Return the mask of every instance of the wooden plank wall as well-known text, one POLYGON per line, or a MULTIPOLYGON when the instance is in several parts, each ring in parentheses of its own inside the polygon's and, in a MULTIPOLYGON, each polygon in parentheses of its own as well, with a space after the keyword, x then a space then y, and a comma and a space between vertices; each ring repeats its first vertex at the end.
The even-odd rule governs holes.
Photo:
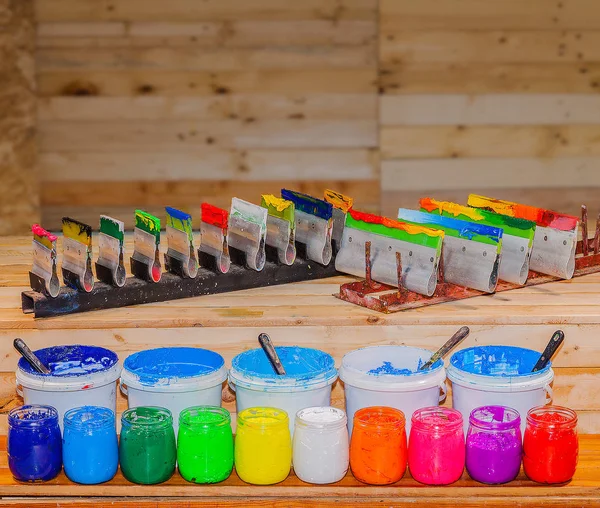
POLYGON ((36 176, 35 158, 36 154, 35 125, 36 120, 35 103, 35 29, 33 0, 1 0, 0 5, 0 179, 0 235, 23 233, 27 232, 32 222, 39 222, 38 180, 36 176))
POLYGON ((595 213, 599 212, 600 162, 600 3, 595 0, 380 0, 380 70, 381 174, 383 213, 394 214, 398 205, 415 207, 419 197, 425 194, 464 202, 469 191, 527 202, 577 214, 581 202, 586 202, 595 213))
POLYGON ((287 185, 319 196, 327 185, 354 196, 361 207, 372 209, 380 205, 377 152, 377 0, 305 0, 296 3, 268 0, 37 0, 37 65, 39 96, 39 142, 44 224, 54 228, 65 212, 96 225, 99 213, 110 212, 130 223, 134 206, 157 212, 166 204, 181 207, 196 215, 203 199, 227 208, 233 195, 257 202, 263 192, 275 192, 287 185))

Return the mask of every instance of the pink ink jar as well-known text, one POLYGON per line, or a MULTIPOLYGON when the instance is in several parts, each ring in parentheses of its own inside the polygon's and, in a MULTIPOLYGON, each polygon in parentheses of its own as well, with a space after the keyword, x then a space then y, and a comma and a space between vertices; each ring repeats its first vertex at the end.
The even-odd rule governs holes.
POLYGON ((410 432, 408 448, 408 463, 411 474, 418 482, 429 485, 444 485, 453 483, 461 477, 465 466, 465 441, 462 416, 460 412, 452 408, 440 407, 427 407, 415 411, 411 420, 412 424, 410 432))

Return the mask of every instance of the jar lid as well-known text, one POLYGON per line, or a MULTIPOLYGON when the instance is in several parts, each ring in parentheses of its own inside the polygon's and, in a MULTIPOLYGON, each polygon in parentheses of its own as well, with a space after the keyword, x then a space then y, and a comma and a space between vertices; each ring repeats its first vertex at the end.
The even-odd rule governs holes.
POLYGON ((521 423, 521 419, 517 410, 509 407, 498 405, 492 405, 475 408, 470 414, 469 423, 479 428, 499 430, 507 430, 519 428, 521 423))

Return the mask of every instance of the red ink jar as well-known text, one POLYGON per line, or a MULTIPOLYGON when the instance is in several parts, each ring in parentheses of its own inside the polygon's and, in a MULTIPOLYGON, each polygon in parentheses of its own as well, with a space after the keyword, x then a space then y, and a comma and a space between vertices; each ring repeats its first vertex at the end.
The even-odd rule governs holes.
POLYGON ((572 410, 565 407, 555 406, 539 406, 531 409, 528 413, 523 445, 524 453, 523 464, 525 473, 531 480, 542 483, 561 483, 569 481, 573 476, 576 469, 578 458, 577 414, 572 410))

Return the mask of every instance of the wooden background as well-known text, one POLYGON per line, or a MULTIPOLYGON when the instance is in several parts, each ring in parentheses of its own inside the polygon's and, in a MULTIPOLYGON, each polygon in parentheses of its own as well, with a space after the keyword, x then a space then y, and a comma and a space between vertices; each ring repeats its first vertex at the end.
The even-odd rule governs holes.
MULTIPOLYGON (((37 27, 36 64, 38 166, 13 162, 14 173, 41 182, 41 211, 44 225, 55 228, 66 213, 96 225, 99 213, 110 213, 130 223, 134 206, 158 212, 168 203, 196 214, 202 199, 227 207, 233 195, 256 201, 261 193, 289 186, 317 195, 328 185, 354 196, 358 207, 393 214, 398 206, 415 206, 422 194, 463 201, 470 190, 576 213, 582 201, 596 214, 600 176, 600 4, 595 0, 306 0, 292 4, 283 0, 0 0, 0 4, 19 6, 37 27)), ((36 195, 31 189, 3 186, 0 196, 19 203, 36 195)), ((19 215, 27 218, 15 226, 19 232, 36 215, 34 208, 19 215)), ((0 50, 10 44, 10 34, 0 37, 0 50)), ((8 131, 0 130, 0 147, 8 131)))

